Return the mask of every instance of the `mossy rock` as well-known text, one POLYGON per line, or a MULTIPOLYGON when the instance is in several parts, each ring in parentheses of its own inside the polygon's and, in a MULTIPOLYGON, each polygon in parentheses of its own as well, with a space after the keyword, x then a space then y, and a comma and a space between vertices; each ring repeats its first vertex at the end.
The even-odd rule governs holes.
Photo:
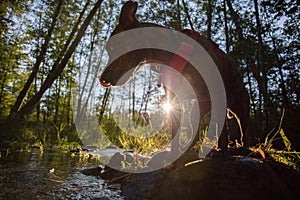
POLYGON ((233 157, 229 159, 206 159, 195 162, 185 167, 180 168, 170 173, 167 178, 160 182, 153 191, 151 198, 156 199, 227 199, 241 199, 245 200, 250 199, 298 199, 300 192, 300 177, 299 172, 293 170, 283 164, 272 161, 262 161, 257 159, 246 157, 233 157))

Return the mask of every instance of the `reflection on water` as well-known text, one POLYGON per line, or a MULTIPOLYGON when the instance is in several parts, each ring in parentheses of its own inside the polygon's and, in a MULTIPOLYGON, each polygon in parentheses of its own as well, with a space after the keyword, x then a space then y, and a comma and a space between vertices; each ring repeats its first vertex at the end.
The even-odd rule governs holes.
POLYGON ((31 153, 25 152, 10 153, 6 157, 3 151, 0 158, 0 199, 122 199, 118 185, 114 185, 108 184, 103 180, 98 177, 84 175, 80 171, 87 168, 93 167, 100 164, 96 159, 88 158, 83 159, 82 157, 77 156, 72 158, 70 153, 66 153, 55 150, 48 150, 41 154, 38 150, 34 149, 31 153))

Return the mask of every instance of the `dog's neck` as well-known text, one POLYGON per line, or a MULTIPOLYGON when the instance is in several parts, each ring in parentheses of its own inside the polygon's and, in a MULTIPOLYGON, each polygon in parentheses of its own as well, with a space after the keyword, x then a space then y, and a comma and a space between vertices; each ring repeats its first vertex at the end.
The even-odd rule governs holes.
MULTIPOLYGON (((139 66, 145 64, 161 64, 168 65, 169 62, 174 55, 174 53, 158 49, 144 49, 138 54, 140 55, 139 58, 141 62, 140 62, 139 66)), ((153 27, 166 28, 162 26, 157 24, 144 22, 140 22, 142 23, 138 23, 134 26, 137 28, 149 27, 153 27)), ((174 41, 176 38, 176 31, 174 31, 174 41)))

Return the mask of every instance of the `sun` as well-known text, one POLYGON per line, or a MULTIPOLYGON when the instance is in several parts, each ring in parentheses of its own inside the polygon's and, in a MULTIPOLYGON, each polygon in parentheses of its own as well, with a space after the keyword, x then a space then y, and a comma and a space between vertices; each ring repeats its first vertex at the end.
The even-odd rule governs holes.
POLYGON ((170 112, 172 110, 172 106, 171 103, 167 102, 166 101, 163 105, 162 103, 162 107, 166 112, 170 112))

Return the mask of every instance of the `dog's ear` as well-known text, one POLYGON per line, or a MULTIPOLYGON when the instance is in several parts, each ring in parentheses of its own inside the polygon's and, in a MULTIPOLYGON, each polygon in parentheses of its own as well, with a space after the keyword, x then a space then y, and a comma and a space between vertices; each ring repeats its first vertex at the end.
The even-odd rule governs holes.
POLYGON ((119 24, 125 25, 129 25, 135 22, 137 22, 137 20, 135 16, 137 10, 138 4, 137 2, 129 1, 127 1, 123 6, 121 12, 119 20, 119 24))

